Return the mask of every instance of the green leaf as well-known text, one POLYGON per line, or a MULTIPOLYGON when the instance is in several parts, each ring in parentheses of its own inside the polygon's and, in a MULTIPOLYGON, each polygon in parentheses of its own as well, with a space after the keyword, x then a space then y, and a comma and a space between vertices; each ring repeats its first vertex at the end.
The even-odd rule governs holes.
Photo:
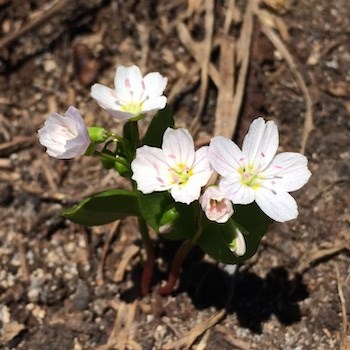
POLYGON ((137 192, 137 196, 139 201, 139 205, 141 214, 147 223, 157 232, 159 232, 159 228, 164 224, 164 215, 170 211, 176 211, 176 219, 172 224, 170 232, 166 233, 160 233, 162 236, 172 240, 179 240, 192 237, 195 233, 196 227, 196 216, 195 209, 192 205, 188 205, 181 203, 174 202, 167 190, 163 192, 154 192, 150 194, 144 194, 140 192, 137 192))
POLYGON ((138 197, 140 211, 142 216, 145 220, 154 230, 158 232, 159 226, 160 221, 164 213, 169 207, 172 203, 172 199, 167 191, 163 192, 155 192, 148 194, 144 194, 138 190, 137 195, 137 199, 138 197))
POLYGON ((235 213, 231 219, 225 224, 219 224, 206 220, 201 237, 199 238, 198 242, 202 249, 209 255, 216 260, 225 263, 233 264, 242 263, 254 255, 264 234, 265 234, 272 220, 264 214, 256 204, 254 203, 247 205, 235 205, 235 213), (234 227, 238 226, 244 235, 247 249, 246 253, 242 256, 236 256, 229 248, 230 243, 234 240, 236 235, 234 227))
POLYGON ((76 223, 88 226, 103 225, 128 216, 140 216, 140 212, 136 195, 132 192, 118 189, 112 189, 114 190, 103 191, 85 199, 78 204, 70 208, 61 211, 61 215, 76 223))
POLYGON ((160 234, 165 238, 173 240, 179 240, 191 238, 195 235, 197 229, 196 220, 197 220, 196 215, 195 204, 193 203, 189 205, 182 203, 174 202, 173 206, 176 211, 178 215, 177 219, 173 224, 172 230, 168 233, 160 234))
POLYGON ((157 112, 157 113, 152 120, 148 128, 142 143, 145 145, 156 147, 161 147, 163 135, 165 130, 169 127, 174 128, 174 123, 173 114, 167 105, 163 110, 157 112))

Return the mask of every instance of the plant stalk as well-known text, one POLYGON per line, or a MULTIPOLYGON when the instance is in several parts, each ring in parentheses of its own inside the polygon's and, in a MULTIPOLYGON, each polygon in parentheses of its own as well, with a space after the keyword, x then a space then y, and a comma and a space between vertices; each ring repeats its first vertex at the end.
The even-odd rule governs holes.
POLYGON ((182 243, 182 244, 177 251, 174 257, 168 277, 168 279, 166 283, 163 287, 160 287, 158 291, 161 295, 165 296, 170 294, 173 290, 178 279, 180 272, 180 270, 184 261, 195 244, 196 243, 191 240, 187 240, 182 243))
POLYGON ((203 212, 199 211, 198 220, 198 229, 194 237, 183 242, 177 251, 172 262, 170 270, 166 284, 162 287, 160 287, 158 291, 161 295, 165 296, 170 294, 173 290, 178 279, 182 265, 184 261, 192 249, 196 244, 198 240, 202 233, 203 229, 201 222, 201 216, 203 212))
MULTIPOLYGON (((152 279, 155 261, 155 258, 153 246, 151 239, 149 235, 149 231, 146 223, 143 218, 139 217, 138 219, 138 223, 142 240, 145 246, 146 252, 146 260, 142 274, 141 278, 140 287, 142 296, 149 294, 152 279)), ((133 157, 135 156, 136 150, 140 145, 138 125, 136 121, 129 121, 130 132, 130 142, 132 147, 133 157)), ((136 193, 137 191, 137 187, 135 182, 131 181, 133 191, 136 193)))
POLYGON ((140 287, 142 296, 148 295, 150 288, 153 274, 155 257, 154 256, 154 251, 151 239, 150 238, 147 225, 143 218, 138 218, 138 222, 142 239, 145 246, 146 252, 146 260, 142 274, 141 279, 140 287))

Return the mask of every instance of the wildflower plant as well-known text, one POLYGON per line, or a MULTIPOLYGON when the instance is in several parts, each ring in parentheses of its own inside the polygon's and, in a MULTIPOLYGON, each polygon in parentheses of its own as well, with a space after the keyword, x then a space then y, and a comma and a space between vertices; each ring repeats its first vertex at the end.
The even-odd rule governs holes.
POLYGON ((115 77, 115 90, 97 83, 92 86, 91 95, 99 105, 116 119, 125 122, 122 136, 98 126, 86 127, 79 111, 74 107, 69 107, 64 116, 54 113, 49 116, 43 127, 38 131, 40 143, 46 147, 48 155, 60 159, 70 159, 82 155, 99 157, 104 167, 113 168, 122 176, 130 180, 130 190, 112 189, 92 195, 76 205, 62 211, 62 215, 72 221, 86 226, 101 225, 131 216, 137 217, 141 236, 147 252, 147 257, 141 281, 141 291, 144 295, 149 291, 155 259, 152 240, 149 235, 149 227, 165 238, 183 241, 175 255, 166 285, 159 289, 162 294, 169 294, 175 285, 182 263, 194 245, 198 245, 216 261, 228 264, 240 264, 254 255, 272 220, 282 222, 296 218, 298 214, 297 205, 290 192, 300 189, 308 180, 311 174, 307 167, 307 158, 301 154, 286 152, 275 155, 279 144, 277 126, 274 122, 259 118, 253 121, 243 142, 242 150, 231 140, 221 136, 214 136, 209 145, 196 150, 189 130, 175 127, 172 113, 166 103, 167 99, 163 94, 168 80, 157 72, 148 73, 144 78, 137 66, 121 67, 117 69, 115 77), (143 138, 139 138, 138 121, 147 113, 155 113, 143 138), (216 184, 212 184, 213 174, 220 177, 216 184))

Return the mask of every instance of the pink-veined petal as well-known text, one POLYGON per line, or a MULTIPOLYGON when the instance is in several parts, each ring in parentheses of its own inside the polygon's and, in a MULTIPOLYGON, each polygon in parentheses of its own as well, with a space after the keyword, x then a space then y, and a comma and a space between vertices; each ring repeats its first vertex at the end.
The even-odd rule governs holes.
POLYGON ((308 159, 303 155, 298 153, 288 152, 277 154, 269 166, 261 175, 267 179, 263 181, 266 187, 273 188, 275 184, 283 189, 284 191, 289 192, 294 191, 299 189, 306 184, 310 177, 311 173, 307 167, 308 159))
POLYGON ((195 152, 195 160, 192 168, 193 176, 195 176, 196 181, 200 184, 201 187, 205 186, 208 182, 210 178, 213 173, 213 169, 210 164, 209 160, 207 156, 209 147, 207 146, 203 146, 195 152))
POLYGON ((159 97, 154 97, 147 100, 142 104, 142 112, 147 113, 145 112, 150 112, 160 110, 165 108, 167 102, 167 98, 164 96, 157 96, 159 97))
POLYGON ((211 141, 209 146, 208 155, 209 160, 213 168, 222 176, 227 176, 233 172, 236 172, 244 158, 243 154, 237 145, 231 140, 225 137, 221 136, 215 136, 211 141))
POLYGON ((182 128, 176 129, 167 128, 163 135, 163 139, 162 148, 165 155, 167 161, 170 166, 176 168, 179 164, 183 164, 191 168, 194 162, 195 158, 195 153, 193 139, 188 130, 182 128))
POLYGON ((87 128, 85 124, 82 116, 79 110, 73 106, 70 106, 67 110, 65 114, 65 117, 74 120, 76 128, 76 130, 81 139, 85 141, 86 144, 90 144, 91 141, 89 135, 87 128))
POLYGON ((51 156, 60 159, 69 159, 84 154, 91 142, 83 119, 79 111, 74 106, 69 107, 64 116, 57 113, 50 114, 42 128, 38 130, 39 140, 40 143, 47 148, 47 153, 51 156))
POLYGON ((146 194, 156 191, 164 191, 171 188, 171 179, 169 173, 169 167, 167 163, 162 150, 154 147, 144 146, 137 149, 135 159, 131 162, 131 167, 133 174, 132 179, 136 181, 138 190, 146 194))
POLYGON ((257 168, 259 165, 262 171, 271 161, 275 155, 277 151, 279 140, 277 125, 272 121, 265 122, 263 118, 256 118, 252 123, 247 134, 244 139, 242 147, 242 151, 246 158, 246 164, 250 164, 257 168))
POLYGON ((208 187, 200 198, 199 202, 208 219, 219 223, 223 223, 227 222, 234 212, 233 208, 232 203, 229 199, 224 198, 218 186, 213 185, 208 187))
POLYGON ((119 66, 116 71, 114 82, 116 91, 119 98, 124 102, 128 102, 133 101, 137 102, 141 100, 144 91, 143 86, 143 82, 142 75, 140 70, 138 66, 132 65, 134 66, 127 67, 123 66, 119 66))
POLYGON ((227 177, 223 177, 220 181, 219 186, 221 191, 225 197, 229 199, 235 204, 248 204, 254 201, 255 197, 255 190, 251 187, 242 184, 240 174, 236 175, 237 174, 233 174, 227 177))
POLYGON ((288 221, 294 219, 298 216, 298 211, 297 204, 293 197, 288 193, 282 190, 277 191, 273 191, 267 188, 261 188, 255 192, 255 199, 257 204, 261 209, 267 215, 274 220, 278 222, 283 222, 288 221))
POLYGON ((158 72, 151 72, 146 75, 143 79, 145 87, 145 94, 151 98, 158 97, 162 96, 168 81, 168 79, 164 77, 158 72))
POLYGON ((99 105, 115 118, 119 120, 125 120, 130 119, 136 116, 135 114, 127 112, 122 111, 120 106, 116 97, 116 92, 113 90, 103 85, 99 84, 94 84, 91 88, 91 96, 96 100, 99 105))

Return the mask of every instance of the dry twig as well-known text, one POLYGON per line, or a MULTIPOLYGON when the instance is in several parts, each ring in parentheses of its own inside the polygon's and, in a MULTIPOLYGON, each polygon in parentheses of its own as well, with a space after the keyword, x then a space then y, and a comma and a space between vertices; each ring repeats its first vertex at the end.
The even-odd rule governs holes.
POLYGON ((308 89, 302 75, 298 69, 293 57, 290 53, 288 49, 281 39, 275 31, 273 27, 274 19, 273 15, 265 11, 260 10, 255 7, 255 13, 259 19, 261 23, 263 33, 266 35, 279 52, 286 62, 289 68, 295 77, 297 83, 305 99, 306 109, 304 121, 304 125, 301 143, 301 153, 305 153, 306 144, 309 133, 313 130, 313 115, 312 111, 313 103, 308 89))
POLYGON ((189 349, 198 337, 212 327, 217 323, 224 318, 226 314, 226 310, 222 310, 217 312, 213 315, 206 321, 197 325, 186 334, 182 338, 177 341, 169 343, 164 345, 163 350, 179 349, 189 349))
POLYGON ((131 245, 126 248, 126 249, 122 256, 121 260, 118 264, 118 267, 116 271, 114 276, 113 281, 117 283, 122 281, 124 277, 126 269, 130 261, 140 250, 141 249, 137 246, 135 245, 131 245))
POLYGON ((250 345, 242 340, 235 338, 234 337, 232 334, 232 330, 220 325, 217 325, 215 329, 217 331, 225 336, 225 340, 235 348, 241 350, 250 350, 250 345))
POLYGON ((347 343, 349 339, 347 339, 348 329, 348 320, 346 307, 346 303, 340 279, 340 276, 339 267, 337 263, 335 263, 335 267, 337 283, 338 294, 341 305, 342 317, 342 330, 340 343, 341 345, 341 349, 346 349, 346 343, 347 343))
POLYGON ((120 224, 120 220, 118 220, 113 223, 108 233, 108 236, 103 247, 101 258, 97 269, 96 278, 96 283, 101 286, 104 282, 104 272, 103 274, 104 266, 105 262, 109 248, 114 236, 118 229, 120 224))
POLYGON ((301 274, 305 272, 307 270, 313 265, 323 259, 330 257, 339 253, 345 250, 349 251, 349 247, 348 247, 342 243, 330 248, 321 249, 317 248, 312 252, 308 254, 304 259, 301 259, 301 263, 299 265, 296 270, 296 272, 301 274))
POLYGON ((66 0, 54 0, 48 7, 44 9, 33 19, 29 22, 24 25, 16 32, 12 32, 3 38, 0 42, 0 50, 9 45, 16 40, 22 36, 35 29, 44 23, 50 20, 66 8, 68 1, 66 0))

